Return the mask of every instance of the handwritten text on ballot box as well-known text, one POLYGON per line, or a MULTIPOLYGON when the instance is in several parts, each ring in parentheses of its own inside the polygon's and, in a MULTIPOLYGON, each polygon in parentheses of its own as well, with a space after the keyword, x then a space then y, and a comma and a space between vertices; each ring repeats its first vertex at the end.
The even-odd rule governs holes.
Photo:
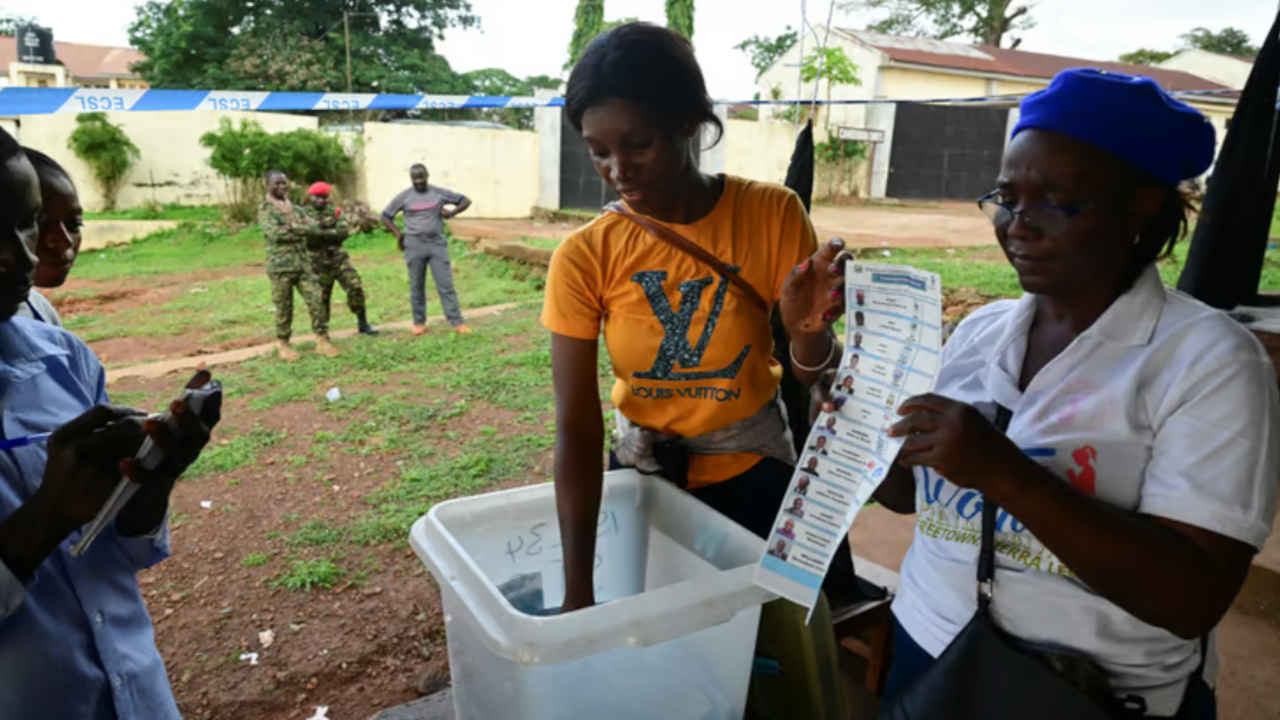
POLYGON ((885 478, 903 440, 888 437, 887 428, 896 421, 898 408, 906 398, 932 390, 940 363, 941 337, 941 287, 938 275, 905 266, 851 262, 846 267, 846 346, 831 390, 836 412, 818 414, 755 573, 756 584, 811 609, 835 552, 847 552, 845 539, 857 514, 885 478))

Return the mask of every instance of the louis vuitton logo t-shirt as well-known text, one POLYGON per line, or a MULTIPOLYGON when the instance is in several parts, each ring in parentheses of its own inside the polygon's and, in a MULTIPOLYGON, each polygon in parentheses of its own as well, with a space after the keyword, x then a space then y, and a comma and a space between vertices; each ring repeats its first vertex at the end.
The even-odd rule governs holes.
MULTIPOLYGON (((722 428, 754 414, 774 396, 782 372, 773 358, 769 318, 734 286, 703 263, 656 238, 626 218, 608 212, 573 234, 556 250, 550 266, 541 321, 551 332, 580 339, 596 339, 602 327, 616 380, 611 395, 613 404, 632 422, 663 433, 691 437, 722 428)), ((726 176, 723 194, 709 215, 691 224, 665 224, 735 269, 768 301, 774 303, 790 270, 814 252, 817 237, 796 194, 783 187, 726 176)), ((744 453, 729 455, 702 455, 691 458, 688 483, 694 488, 737 476, 760 460, 761 454, 744 453)))

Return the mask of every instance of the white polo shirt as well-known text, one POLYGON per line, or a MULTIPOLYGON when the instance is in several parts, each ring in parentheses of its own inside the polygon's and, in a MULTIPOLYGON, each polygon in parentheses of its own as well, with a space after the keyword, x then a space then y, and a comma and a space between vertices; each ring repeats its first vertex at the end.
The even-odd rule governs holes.
MULTIPOLYGON (((998 402, 1013 411, 1008 435, 1027 453, 1074 487, 1121 508, 1180 521, 1261 547, 1271 530, 1276 505, 1280 420, 1276 374, 1260 342, 1226 315, 1164 285, 1152 266, 1088 328, 1034 377, 1024 393, 1017 388, 1034 309, 1033 295, 989 304, 963 321, 945 347, 936 393, 967 403, 998 402)), ((1140 694, 1147 700, 1150 715, 1172 715, 1177 710, 1186 681, 1199 662, 1200 644, 1139 620, 1088 588, 1021 524, 1001 509, 997 522, 997 569, 992 613, 1000 627, 1026 640, 1052 644, 1088 653, 1107 671, 1118 695, 1140 694)), ((914 640, 936 658, 976 611, 975 579, 981 520, 980 493, 956 486, 928 468, 916 468, 916 534, 902 566, 900 588, 892 610, 914 640)), ((1205 674, 1211 684, 1216 674, 1216 658, 1211 651, 1205 674)))

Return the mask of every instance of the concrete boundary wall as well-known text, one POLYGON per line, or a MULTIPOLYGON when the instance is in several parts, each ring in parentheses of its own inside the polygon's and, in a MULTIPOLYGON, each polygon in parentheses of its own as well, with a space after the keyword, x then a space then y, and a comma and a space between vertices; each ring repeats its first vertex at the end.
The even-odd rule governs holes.
MULTIPOLYGON (((121 125, 130 139, 140 149, 140 157, 119 188, 116 201, 119 208, 131 208, 151 202, 197 205, 219 204, 226 200, 226 185, 207 162, 209 151, 199 144, 200 135, 218 128, 220 119, 226 117, 238 124, 242 118, 259 122, 269 132, 285 132, 298 128, 317 128, 316 117, 276 113, 192 111, 188 112, 111 112, 106 114, 112 123, 121 125)), ((21 143, 51 156, 67 169, 76 185, 84 208, 90 211, 103 209, 104 198, 87 165, 68 148, 67 140, 76 126, 74 114, 20 116, 4 125, 21 143)))

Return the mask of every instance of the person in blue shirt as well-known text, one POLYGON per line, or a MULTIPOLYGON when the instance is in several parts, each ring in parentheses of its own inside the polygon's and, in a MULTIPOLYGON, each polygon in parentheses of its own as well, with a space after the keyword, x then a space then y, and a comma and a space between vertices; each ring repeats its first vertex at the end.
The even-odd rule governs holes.
POLYGON ((183 401, 169 407, 178 423, 177 433, 133 409, 108 406, 103 366, 84 343, 61 328, 13 315, 32 287, 41 199, 36 173, 12 137, 0 130, 0 717, 167 720, 180 717, 135 575, 169 555, 168 498, 176 478, 197 456, 208 439, 208 430, 183 401), (105 502, 123 473, 143 486, 83 556, 73 557, 68 550, 105 502), (156 470, 146 471, 131 460, 147 434, 165 450, 166 459, 156 470), (48 440, 24 444, 24 439, 52 431, 48 440))

